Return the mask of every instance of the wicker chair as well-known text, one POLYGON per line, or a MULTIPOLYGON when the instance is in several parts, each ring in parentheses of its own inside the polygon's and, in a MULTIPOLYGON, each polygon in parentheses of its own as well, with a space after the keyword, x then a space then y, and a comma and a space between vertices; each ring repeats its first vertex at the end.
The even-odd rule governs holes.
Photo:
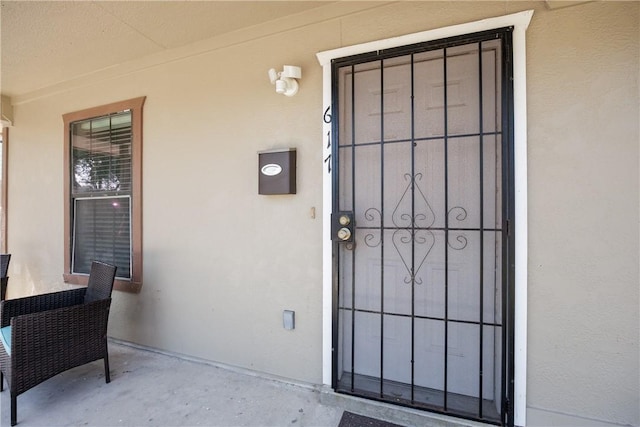
POLYGON ((0 301, 4 300, 6 295, 6 291, 8 282, 8 275, 7 277, 9 262, 10 262, 11 254, 0 254, 0 301))
POLYGON ((17 396, 46 380, 69 369, 100 359, 104 359, 105 376, 106 382, 110 383, 107 342, 107 325, 116 267, 105 263, 93 262, 91 268, 88 287, 16 299, 12 299, 0 302, 0 328, 10 327, 10 334, 7 328, 1 330, 5 339, 0 344, 0 392, 3 388, 3 376, 10 388, 11 402, 11 426, 17 423, 17 396))

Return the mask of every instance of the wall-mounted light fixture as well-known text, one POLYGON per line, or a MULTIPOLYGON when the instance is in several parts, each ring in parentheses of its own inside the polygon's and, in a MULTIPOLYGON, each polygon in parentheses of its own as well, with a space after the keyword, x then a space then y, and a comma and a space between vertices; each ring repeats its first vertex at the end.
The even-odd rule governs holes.
POLYGON ((277 93, 286 95, 290 97, 294 95, 298 92, 299 86, 297 79, 301 79, 301 68, 297 66, 285 65, 283 67, 283 71, 279 72, 272 68, 268 72, 271 84, 275 84, 277 93))

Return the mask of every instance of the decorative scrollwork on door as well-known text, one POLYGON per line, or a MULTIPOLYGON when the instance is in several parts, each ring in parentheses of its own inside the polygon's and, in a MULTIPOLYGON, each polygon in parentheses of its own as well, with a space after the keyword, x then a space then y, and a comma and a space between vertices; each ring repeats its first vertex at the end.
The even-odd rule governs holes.
MULTIPOLYGON (((393 230, 391 241, 403 264, 408 274, 403 281, 407 284, 413 283, 420 284, 424 283, 418 274, 436 244, 435 230, 443 230, 433 226, 436 222, 436 215, 432 207, 418 183, 423 179, 423 173, 417 173, 413 175, 407 173, 403 176, 407 184, 392 213, 391 220, 393 227, 389 227, 393 230)), ((364 235, 364 243, 371 248, 378 247, 382 242, 382 231, 388 227, 380 226, 380 233, 375 233, 371 230, 364 235)), ((463 233, 453 237, 448 233, 448 246, 454 250, 464 250, 468 244, 468 239, 463 233)), ((366 209, 363 216, 366 222, 376 224, 382 224, 383 215, 380 209, 373 207, 366 209)), ((453 216, 456 221, 461 222, 467 219, 468 214, 466 209, 460 206, 455 206, 448 210, 449 217, 453 216)))

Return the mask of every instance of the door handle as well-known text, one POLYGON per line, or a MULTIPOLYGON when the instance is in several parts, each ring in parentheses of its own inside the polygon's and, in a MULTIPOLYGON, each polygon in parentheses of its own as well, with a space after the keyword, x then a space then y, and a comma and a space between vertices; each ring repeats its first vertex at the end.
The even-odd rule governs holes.
POLYGON ((331 214, 332 232, 332 240, 339 242, 353 242, 354 238, 354 230, 355 224, 353 212, 347 211, 340 211, 331 214))

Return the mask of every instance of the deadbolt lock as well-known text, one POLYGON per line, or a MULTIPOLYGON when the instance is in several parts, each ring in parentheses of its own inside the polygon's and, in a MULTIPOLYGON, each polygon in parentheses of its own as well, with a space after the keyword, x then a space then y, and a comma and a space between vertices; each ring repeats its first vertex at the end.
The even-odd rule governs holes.
POLYGON ((339 217, 339 224, 343 226, 346 226, 350 224, 351 220, 352 219, 348 216, 350 215, 342 214, 339 217))
POLYGON ((349 241, 349 240, 351 237, 351 231, 347 228, 342 228, 338 230, 337 235, 338 239, 342 241, 349 241))
POLYGON ((332 232, 332 240, 339 242, 353 242, 354 238, 354 217, 353 212, 342 211, 331 214, 332 232))

